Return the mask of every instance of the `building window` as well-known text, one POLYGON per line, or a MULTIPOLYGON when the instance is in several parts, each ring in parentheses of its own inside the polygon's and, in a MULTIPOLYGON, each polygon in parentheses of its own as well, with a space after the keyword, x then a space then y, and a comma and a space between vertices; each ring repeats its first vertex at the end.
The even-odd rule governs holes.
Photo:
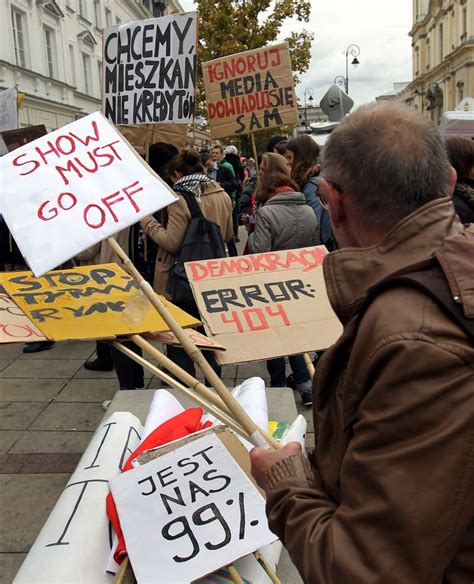
POLYGON ((84 74, 84 91, 87 95, 91 95, 92 91, 92 85, 91 64, 91 60, 90 55, 86 54, 87 53, 82 53, 82 58, 84 74))
POLYGON ((26 30, 25 15, 13 9, 11 13, 12 17, 12 23, 14 42, 15 58, 17 66, 25 67, 27 66, 26 59, 26 55, 25 34, 26 30))
POLYGON ((440 62, 442 62, 444 58, 444 46, 443 48, 444 40, 443 29, 443 25, 442 22, 439 26, 439 54, 440 62))
POLYGON ((106 23, 107 27, 109 27, 113 26, 112 17, 112 13, 110 9, 106 8, 105 10, 106 18, 106 23))
POLYGON ((463 41, 466 40, 467 34, 467 8, 464 8, 462 12, 462 33, 461 38, 463 41))
POLYGON ((46 54, 47 70, 48 76, 53 78, 57 77, 57 62, 55 40, 55 36, 53 31, 47 28, 44 28, 44 34, 46 54))
POLYGON ((86 0, 78 0, 78 4, 79 12, 80 16, 87 18, 87 4, 86 0))
POLYGON ((76 73, 75 56, 74 45, 70 44, 69 47, 69 53, 71 72, 71 76, 72 84, 77 87, 77 78, 76 73))
POLYGON ((101 5, 100 0, 94 0, 94 4, 95 22, 96 26, 100 28, 102 26, 101 9, 101 5))
POLYGON ((120 18, 117 17, 116 20, 116 24, 118 27, 121 23, 122 22, 120 18))

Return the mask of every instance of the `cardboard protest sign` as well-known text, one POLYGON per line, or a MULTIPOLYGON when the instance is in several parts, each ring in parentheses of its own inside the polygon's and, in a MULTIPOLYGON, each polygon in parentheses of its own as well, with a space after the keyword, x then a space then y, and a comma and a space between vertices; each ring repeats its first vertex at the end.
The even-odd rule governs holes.
POLYGON ((182 442, 173 442, 159 457, 109 481, 116 504, 131 563, 138 582, 165 582, 169 584, 193 581, 277 539, 269 530, 265 512, 265 500, 235 458, 249 458, 247 451, 229 431, 221 432, 235 441, 231 451, 226 447, 228 443, 212 430, 189 437, 182 442))
MULTIPOLYGON (((12 272, 0 274, 0 281, 12 299, 31 320, 48 338, 56 340, 81 339, 96 339, 149 331, 168 331, 169 327, 142 294, 133 278, 116 264, 102 264, 49 272, 40 278, 34 278, 30 272, 12 272)), ((182 327, 196 326, 200 322, 164 299, 162 300, 182 327)))
POLYGON ((212 139, 250 133, 287 124, 296 124, 298 120, 298 112, 288 43, 281 43, 216 59, 202 64, 203 78, 207 102, 208 118, 212 139))
POLYGON ((25 342, 29 342, 46 340, 46 338, 41 332, 33 323, 12 300, 2 287, 0 287, 0 343, 25 342))
POLYGON ((195 90, 197 35, 197 12, 186 13, 133 22, 104 29, 103 38, 103 61, 104 65, 103 86, 103 111, 106 117, 115 124, 132 124, 169 122, 187 124, 193 120, 195 101, 195 90))
POLYGON ((239 257, 185 263, 186 270, 201 317, 208 334, 226 347, 226 352, 215 354, 221 363, 236 363, 270 358, 326 348, 338 339, 342 331, 342 327, 331 307, 327 295, 322 266, 327 250, 323 246, 256 254, 239 257))
POLYGON ((47 134, 46 126, 42 125, 31 126, 23 128, 6 131, 2 133, 2 137, 8 152, 10 152, 47 134))
POLYGON ((129 143, 142 156, 146 157, 146 152, 148 147, 157 142, 162 142, 174 145, 178 150, 182 150, 186 148, 188 126, 183 125, 173 124, 143 124, 141 125, 123 125, 117 126, 118 131, 122 134, 129 143))
MULTIPOLYGON (((196 330, 191 329, 184 331, 190 339, 198 348, 207 350, 218 351, 226 351, 225 347, 218 343, 213 339, 204 335, 196 330)), ((174 346, 179 346, 180 343, 176 336, 170 331, 144 336, 153 340, 174 346)))
POLYGON ((98 111, 9 153, 0 159, 0 171, 2 175, 2 188, 0 192, 0 208, 12 234, 34 274, 38 276, 59 265, 83 250, 177 200, 176 195, 144 162, 115 129, 98 111))

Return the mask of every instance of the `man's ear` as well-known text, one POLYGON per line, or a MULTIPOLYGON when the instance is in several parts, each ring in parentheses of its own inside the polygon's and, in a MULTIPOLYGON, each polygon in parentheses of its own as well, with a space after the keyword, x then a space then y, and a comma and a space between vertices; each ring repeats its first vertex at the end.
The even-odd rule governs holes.
POLYGON ((333 227, 337 229, 343 219, 344 219, 345 215, 344 207, 341 194, 338 190, 334 188, 333 184, 329 181, 321 177, 320 182, 320 188, 327 202, 329 213, 333 227))
POLYGON ((449 182, 450 188, 449 196, 453 197, 453 194, 457 180, 457 174, 456 170, 452 167, 450 167, 450 178, 449 182))

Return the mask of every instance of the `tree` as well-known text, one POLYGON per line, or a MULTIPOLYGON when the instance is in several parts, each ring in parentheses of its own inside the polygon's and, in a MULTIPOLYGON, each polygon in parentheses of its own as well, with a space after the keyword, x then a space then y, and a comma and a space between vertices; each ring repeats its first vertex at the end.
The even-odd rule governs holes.
MULTIPOLYGON (((200 37, 199 58, 201 63, 220 57, 248 50, 259 48, 279 39, 279 35, 286 21, 292 17, 304 23, 310 19, 311 2, 307 0, 195 0, 200 14, 199 37, 200 37)), ((283 39, 288 41, 290 49, 295 80, 308 69, 310 61, 310 51, 313 34, 304 29, 299 32, 293 32, 283 39)), ((201 74, 199 74, 197 93, 197 113, 205 114, 205 101, 201 74)))

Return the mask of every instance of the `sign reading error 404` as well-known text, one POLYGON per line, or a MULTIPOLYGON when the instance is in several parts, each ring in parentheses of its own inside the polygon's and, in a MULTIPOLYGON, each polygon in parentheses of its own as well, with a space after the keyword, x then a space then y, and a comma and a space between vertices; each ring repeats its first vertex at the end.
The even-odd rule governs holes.
POLYGON ((276 540, 276 536, 270 532, 265 513, 265 500, 240 466, 215 434, 204 435, 114 479, 110 483, 127 546, 127 550, 138 582, 164 582, 168 584, 190 582, 232 562, 276 540))

